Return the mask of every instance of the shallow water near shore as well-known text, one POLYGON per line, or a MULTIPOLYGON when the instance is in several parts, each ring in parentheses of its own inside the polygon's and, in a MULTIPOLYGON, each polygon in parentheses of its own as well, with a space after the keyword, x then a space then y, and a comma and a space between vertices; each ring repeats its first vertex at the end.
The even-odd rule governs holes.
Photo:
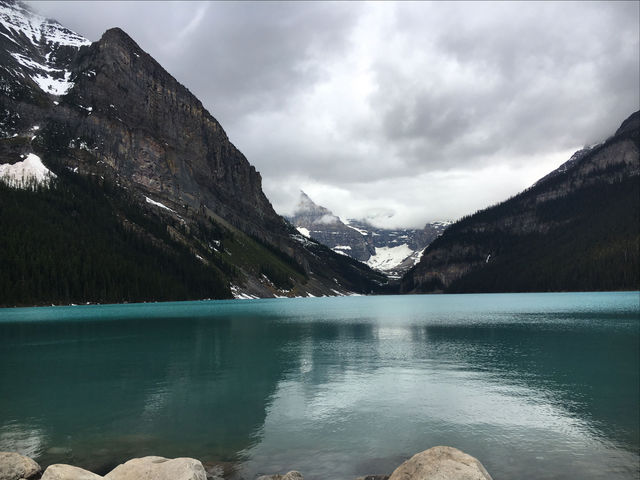
POLYGON ((352 480, 363 474, 389 473, 410 455, 436 445, 452 445, 480 459, 495 479, 637 479, 639 475, 640 300, 638 292, 318 298, 161 303, 151 304, 0 309, 0 450, 21 451, 45 465, 58 462, 70 463, 102 473, 128 458, 152 454, 169 457, 188 456, 207 462, 230 462, 242 478, 297 469, 308 479, 352 480))

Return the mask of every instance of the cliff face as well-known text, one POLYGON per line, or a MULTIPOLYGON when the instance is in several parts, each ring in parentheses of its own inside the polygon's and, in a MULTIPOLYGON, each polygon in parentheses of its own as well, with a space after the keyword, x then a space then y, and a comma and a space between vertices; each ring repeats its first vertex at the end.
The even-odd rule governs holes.
POLYGON ((588 290, 638 288, 638 248, 639 242, 638 193, 640 139, 639 116, 637 111, 625 121, 615 135, 601 144, 578 152, 566 163, 540 180, 529 189, 506 201, 463 219, 450 226, 445 233, 427 248, 420 262, 403 277, 402 287, 405 292, 468 291, 588 290))
POLYGON ((228 138, 221 126, 204 108, 199 100, 180 84, 121 30, 116 28, 107 31, 99 41, 77 51, 69 67, 74 84, 66 95, 60 97, 56 105, 49 101, 49 108, 33 109, 23 108, 23 115, 40 123, 42 134, 68 150, 69 162, 77 166, 83 162, 85 171, 101 164, 119 178, 120 183, 127 183, 144 193, 167 202, 177 208, 188 207, 193 210, 208 207, 237 227, 258 237, 268 237, 265 231, 285 227, 282 219, 276 214, 262 191, 260 175, 228 138), (81 150, 91 156, 77 154, 81 150))
POLYGON ((71 137, 83 139, 90 146, 98 146, 96 157, 119 173, 155 196, 196 209, 206 206, 243 230, 259 236, 266 236, 264 230, 283 228, 284 224, 262 192, 260 175, 244 156, 229 140, 221 125, 209 114, 198 99, 172 77, 150 56, 144 52, 121 29, 108 30, 99 41, 79 53, 73 73, 79 79, 64 103, 81 114, 83 109, 91 108, 91 116, 86 116, 71 133, 71 137))
MULTIPOLYGON (((387 280, 363 266, 353 265, 332 252, 303 239, 275 212, 262 190, 260 175, 228 138, 223 128, 203 106, 201 102, 119 28, 109 29, 98 42, 91 43, 56 22, 38 16, 19 3, 0 2, 1 91, 0 102, 0 163, 14 163, 30 153, 37 153, 46 166, 59 173, 70 171, 85 179, 100 178, 118 187, 119 193, 164 226, 172 238, 209 263, 205 255, 225 255, 226 278, 237 292, 257 296, 343 293, 350 291, 369 292, 387 280), (229 247, 222 253, 214 245, 224 237, 229 247)), ((150 237, 144 227, 122 212, 117 212, 122 224, 144 237, 150 237)))

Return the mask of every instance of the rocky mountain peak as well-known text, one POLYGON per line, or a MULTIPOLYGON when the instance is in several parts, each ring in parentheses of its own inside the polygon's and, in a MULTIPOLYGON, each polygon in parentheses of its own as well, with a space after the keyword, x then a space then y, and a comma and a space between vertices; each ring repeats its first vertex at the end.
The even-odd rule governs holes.
MULTIPOLYGON (((33 169, 41 166, 33 161, 36 157, 57 177, 52 193, 53 197, 75 189, 84 204, 96 202, 112 223, 103 233, 110 238, 106 250, 122 240, 126 252, 136 241, 146 244, 145 251, 151 251, 150 278, 163 275, 155 269, 160 262, 172 263, 173 276, 185 265, 193 271, 207 269, 205 284, 183 275, 173 278, 186 288, 180 295, 215 296, 242 295, 264 296, 305 294, 324 295, 385 288, 386 277, 299 234, 277 215, 262 190, 262 177, 228 138, 224 130, 201 102, 119 27, 108 30, 93 44, 56 22, 37 15, 19 3, 0 2, 0 132, 0 170, 16 175, 21 160, 33 169), (189 260, 180 257, 187 251, 189 260)), ((146 293, 120 295, 115 287, 106 293, 111 300, 159 298, 158 285, 146 293)), ((48 238, 52 247, 70 243, 55 231, 57 240, 48 238)), ((84 226, 71 220, 65 231, 81 232, 84 226)), ((42 268, 22 263, 13 269, 42 268)), ((66 218, 62 212, 51 211, 56 218, 66 218)), ((33 226, 23 225, 26 232, 36 231, 33 226)), ((96 262, 103 255, 95 250, 96 262)), ((33 206, 42 200, 35 195, 33 206)))
POLYGON ((335 216, 331 211, 324 207, 316 204, 305 192, 301 190, 299 199, 293 216, 299 218, 305 217, 304 223, 308 226, 314 224, 335 224, 342 223, 339 217, 335 216))
POLYGON ((640 111, 636 111, 627 118, 621 125, 616 132, 615 136, 619 136, 628 133, 632 133, 636 132, 637 133, 640 128, 640 111))
POLYGON ((120 43, 129 47, 130 48, 140 48, 138 45, 125 31, 118 27, 112 27, 105 31, 98 42, 104 43, 113 42, 120 43))

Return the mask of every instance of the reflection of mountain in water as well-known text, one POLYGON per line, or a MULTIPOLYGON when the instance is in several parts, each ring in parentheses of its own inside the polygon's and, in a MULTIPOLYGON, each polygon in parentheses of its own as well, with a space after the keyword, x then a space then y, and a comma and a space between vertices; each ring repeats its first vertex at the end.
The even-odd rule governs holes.
POLYGON ((296 335, 295 328, 279 325, 276 332, 266 323, 240 317, 234 318, 91 322, 56 324, 39 323, 14 326, 1 323, 3 360, 0 369, 2 380, 0 403, 2 414, 0 426, 12 419, 29 419, 31 429, 38 429, 45 438, 37 457, 44 463, 72 460, 80 466, 96 468, 131 457, 151 454, 173 456, 188 455, 213 460, 233 459, 233 454, 249 446, 262 425, 269 397, 285 372, 294 368, 297 359, 281 353, 284 345, 296 335))

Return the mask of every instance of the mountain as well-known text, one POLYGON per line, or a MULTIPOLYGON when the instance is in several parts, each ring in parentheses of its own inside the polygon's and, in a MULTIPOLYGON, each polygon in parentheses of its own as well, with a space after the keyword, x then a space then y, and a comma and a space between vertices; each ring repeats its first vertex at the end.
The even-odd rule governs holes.
POLYGON ((402 292, 471 292, 633 290, 640 289, 640 159, 640 113, 636 112, 625 120, 613 136, 602 143, 579 151, 567 162, 537 182, 533 186, 508 200, 464 218, 452 225, 426 249, 420 262, 402 278, 402 292))
POLYGON ((385 229, 376 227, 365 221, 349 219, 345 222, 324 207, 318 205, 302 190, 294 214, 286 218, 301 233, 307 237, 312 238, 329 247, 336 252, 346 255, 365 263, 372 268, 385 273, 391 278, 397 279, 418 261, 425 247, 444 231, 449 222, 428 222, 423 229, 385 229))
POLYGON ((329 247, 339 253, 344 254, 363 262, 369 259, 375 252, 366 235, 357 229, 346 224, 337 216, 327 209, 314 203, 306 193, 301 190, 299 200, 293 215, 286 218, 296 229, 308 238, 312 238, 329 247))
POLYGON ((21 3, 4 2, 0 2, 0 173, 6 180, 0 190, 0 207, 2 280, 9 290, 0 289, 0 304, 129 301, 260 296, 327 295, 370 292, 384 287, 386 277, 301 235, 275 212, 262 190, 260 175, 228 138, 223 128, 193 95, 119 28, 110 29, 97 41, 92 43, 54 21, 38 16, 21 3), (41 171, 40 182, 31 174, 41 171))

